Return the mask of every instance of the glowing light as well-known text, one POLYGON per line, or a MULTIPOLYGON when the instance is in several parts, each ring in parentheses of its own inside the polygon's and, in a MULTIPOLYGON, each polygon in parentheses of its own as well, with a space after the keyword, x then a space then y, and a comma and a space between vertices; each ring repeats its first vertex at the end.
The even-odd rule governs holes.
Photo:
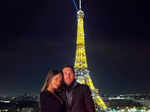
POLYGON ((76 48, 76 53, 74 66, 76 74, 77 75, 76 78, 79 83, 88 85, 90 88, 91 89, 93 98, 97 105, 104 108, 104 109, 107 108, 107 107, 100 96, 98 95, 99 93, 98 94, 98 89, 95 88, 90 76, 89 73, 87 62, 86 54, 85 45, 84 30, 84 12, 81 10, 80 9, 77 13, 78 22, 77 25, 77 33, 76 48))

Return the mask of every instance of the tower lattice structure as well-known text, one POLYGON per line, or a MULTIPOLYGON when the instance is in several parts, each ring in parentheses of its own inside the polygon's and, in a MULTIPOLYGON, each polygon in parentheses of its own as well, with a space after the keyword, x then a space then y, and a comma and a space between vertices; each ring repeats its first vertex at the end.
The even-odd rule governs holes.
POLYGON ((77 11, 77 32, 76 49, 75 61, 74 66, 76 75, 76 79, 79 83, 88 85, 91 90, 91 91, 96 107, 98 107, 106 109, 107 107, 100 96, 99 95, 99 90, 95 88, 91 78, 90 76, 90 72, 88 68, 86 53, 85 45, 84 28, 84 13, 81 9, 77 11))

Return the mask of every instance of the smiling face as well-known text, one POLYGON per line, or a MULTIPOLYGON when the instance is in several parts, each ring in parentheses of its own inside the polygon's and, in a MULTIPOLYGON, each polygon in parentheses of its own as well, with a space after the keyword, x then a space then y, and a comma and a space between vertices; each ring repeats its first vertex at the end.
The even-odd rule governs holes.
POLYGON ((51 82, 50 80, 49 86, 54 89, 58 89, 60 86, 62 82, 62 74, 60 73, 52 77, 51 82))
POLYGON ((66 85, 71 85, 75 78, 75 74, 72 69, 73 68, 68 67, 64 67, 66 68, 63 68, 62 72, 63 72, 64 81, 66 85))

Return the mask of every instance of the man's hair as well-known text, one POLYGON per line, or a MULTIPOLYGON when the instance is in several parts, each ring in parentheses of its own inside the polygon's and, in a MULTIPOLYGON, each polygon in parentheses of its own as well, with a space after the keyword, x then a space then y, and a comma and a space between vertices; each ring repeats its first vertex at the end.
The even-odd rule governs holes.
POLYGON ((75 73, 74 68, 74 67, 70 65, 67 65, 63 66, 61 70, 63 71, 64 68, 71 68, 73 72, 74 73, 75 73))

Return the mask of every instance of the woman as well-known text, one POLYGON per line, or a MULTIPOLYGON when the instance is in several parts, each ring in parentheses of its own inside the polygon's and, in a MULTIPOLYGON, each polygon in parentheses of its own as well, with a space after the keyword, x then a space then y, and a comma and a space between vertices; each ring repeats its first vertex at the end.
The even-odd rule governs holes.
POLYGON ((58 90, 59 86, 60 87, 62 80, 62 73, 60 71, 56 70, 51 70, 53 71, 49 71, 45 80, 45 82, 41 90, 40 97, 40 108, 41 112, 66 112, 65 110, 65 106, 63 101, 60 97, 55 94, 55 90, 58 90))

